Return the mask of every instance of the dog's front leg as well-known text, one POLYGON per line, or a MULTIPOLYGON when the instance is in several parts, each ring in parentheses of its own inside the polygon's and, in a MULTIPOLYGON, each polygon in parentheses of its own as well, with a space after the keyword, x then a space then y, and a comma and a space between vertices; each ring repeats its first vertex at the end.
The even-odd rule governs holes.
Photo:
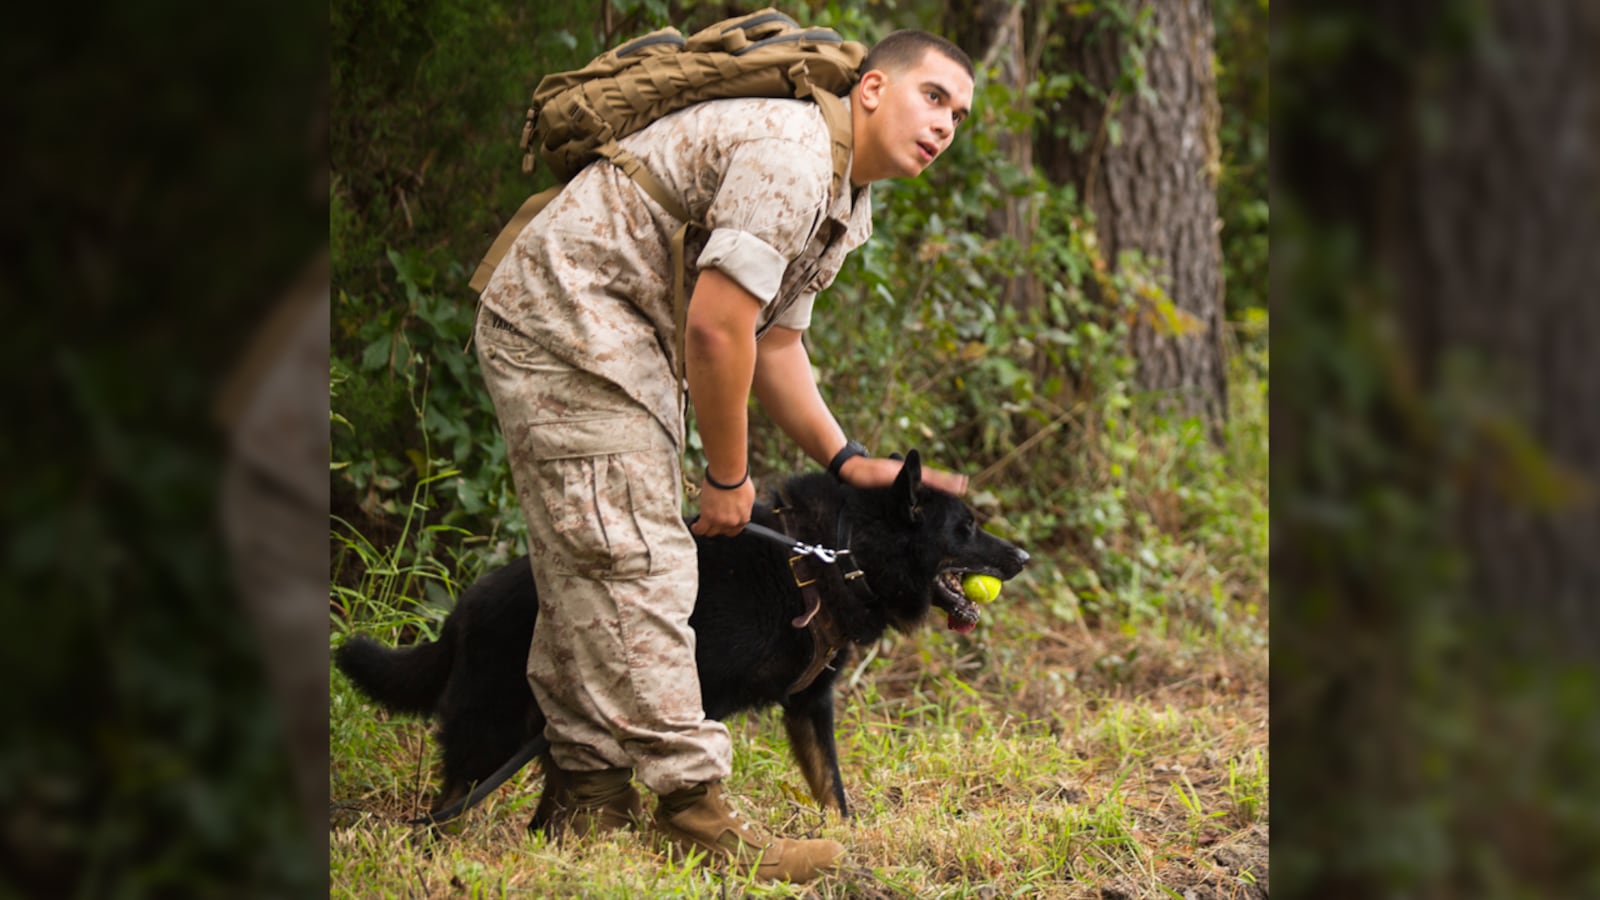
POLYGON ((839 769, 834 730, 833 692, 831 680, 827 683, 815 683, 784 704, 784 722, 791 750, 814 798, 823 809, 833 807, 846 819, 850 812, 839 769))

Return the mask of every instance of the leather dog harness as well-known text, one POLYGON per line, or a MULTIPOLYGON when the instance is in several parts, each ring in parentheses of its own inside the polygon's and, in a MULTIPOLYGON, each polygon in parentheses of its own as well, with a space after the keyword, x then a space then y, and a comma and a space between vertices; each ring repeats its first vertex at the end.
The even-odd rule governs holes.
MULTIPOLYGON (((845 585, 853 589, 869 591, 864 574, 856 563, 850 549, 851 530, 845 517, 839 516, 834 550, 806 545, 791 534, 784 506, 773 509, 783 529, 784 536, 790 539, 794 553, 788 559, 792 577, 800 591, 804 608, 802 614, 791 621, 792 627, 808 629, 812 642, 811 658, 806 670, 786 689, 786 696, 792 696, 810 686, 816 678, 836 657, 849 641, 840 629, 830 607, 823 603, 818 584, 823 574, 815 570, 817 562, 839 565, 845 585)), ((779 500, 786 505, 788 500, 780 495, 779 500)))

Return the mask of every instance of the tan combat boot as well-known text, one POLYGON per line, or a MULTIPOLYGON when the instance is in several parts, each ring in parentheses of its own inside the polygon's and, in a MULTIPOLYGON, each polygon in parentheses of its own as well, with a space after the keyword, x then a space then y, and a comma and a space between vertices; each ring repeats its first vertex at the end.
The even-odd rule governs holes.
POLYGON ((646 820, 641 796, 631 783, 632 768, 616 768, 593 771, 566 771, 552 765, 548 771, 544 795, 529 827, 545 831, 551 838, 559 841, 569 836, 586 837, 638 826, 646 820))
POLYGON ((764 881, 785 880, 796 883, 804 883, 833 868, 844 851, 843 845, 831 840, 777 839, 729 806, 718 781, 663 796, 655 817, 655 827, 679 851, 705 851, 711 864, 729 864, 740 872, 753 870, 757 879, 764 881))

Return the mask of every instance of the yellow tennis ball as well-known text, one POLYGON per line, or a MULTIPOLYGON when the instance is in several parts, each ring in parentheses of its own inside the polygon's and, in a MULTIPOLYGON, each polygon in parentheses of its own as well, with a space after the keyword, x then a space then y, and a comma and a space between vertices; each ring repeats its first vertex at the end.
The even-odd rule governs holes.
POLYGON ((974 573, 968 573, 962 580, 963 592, 967 599, 977 603, 989 603, 994 601, 1000 594, 1002 583, 998 578, 989 575, 974 573))

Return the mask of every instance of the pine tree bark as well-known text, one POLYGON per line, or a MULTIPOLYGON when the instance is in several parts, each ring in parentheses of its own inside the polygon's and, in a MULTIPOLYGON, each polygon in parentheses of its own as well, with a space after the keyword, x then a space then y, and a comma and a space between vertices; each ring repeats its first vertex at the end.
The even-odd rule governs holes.
POLYGON ((1163 394, 1170 409, 1206 420, 1216 437, 1227 410, 1223 288, 1216 181, 1219 162, 1217 85, 1212 63, 1213 31, 1210 4, 1204 0, 1130 0, 1130 13, 1150 9, 1155 35, 1145 49, 1147 95, 1129 94, 1118 88, 1131 36, 1103 12, 1090 16, 1065 16, 1056 28, 1065 41, 1062 68, 1080 73, 1110 97, 1109 103, 1077 90, 1060 108, 1068 137, 1041 136, 1036 159, 1054 183, 1075 185, 1096 218, 1097 237, 1109 262, 1125 251, 1138 251, 1153 268, 1171 303, 1165 309, 1156 301, 1142 298, 1132 337, 1141 389, 1163 394))

